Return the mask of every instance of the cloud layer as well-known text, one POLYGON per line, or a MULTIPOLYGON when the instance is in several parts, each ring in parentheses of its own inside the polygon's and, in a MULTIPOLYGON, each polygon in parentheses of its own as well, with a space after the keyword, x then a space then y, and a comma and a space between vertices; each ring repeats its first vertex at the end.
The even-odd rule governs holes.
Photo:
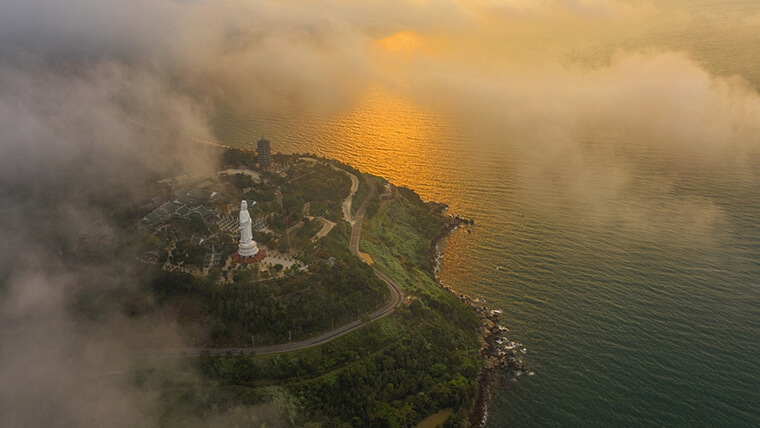
POLYGON ((619 162, 618 152, 652 150, 654 164, 679 173, 752 180, 755 176, 753 157, 757 154, 760 76, 754 54, 760 34, 756 31, 760 11, 744 5, 720 15, 682 1, 564 0, 487 0, 356 2, 333 1, 87 0, 5 0, 0 15, 0 269, 0 426, 96 426, 122 420, 124 426, 151 425, 151 406, 118 381, 102 375, 104 366, 112 366, 110 333, 135 328, 116 316, 98 333, 82 327, 66 308, 72 292, 89 287, 119 286, 119 266, 66 265, 62 252, 76 231, 93 220, 110 221, 95 201, 113 193, 128 197, 147 180, 216 166, 216 160, 189 142, 190 138, 215 139, 210 124, 219 105, 275 111, 296 105, 325 117, 351 108, 362 88, 376 83, 447 113, 482 133, 501 136, 492 144, 507 144, 522 157, 527 192, 540 196, 559 177, 568 201, 593 206, 603 222, 612 219, 658 234, 667 229, 688 237, 701 237, 726 219, 718 202, 694 193, 654 200, 674 192, 674 178, 664 178, 659 188, 636 188, 631 181, 646 165, 619 162), (590 154, 586 143, 611 134, 625 135, 628 129, 648 143, 628 146, 624 137, 590 154), (693 45, 689 36, 706 28, 717 35, 713 47, 693 45), (614 202, 633 188, 639 191, 635 211, 614 202))

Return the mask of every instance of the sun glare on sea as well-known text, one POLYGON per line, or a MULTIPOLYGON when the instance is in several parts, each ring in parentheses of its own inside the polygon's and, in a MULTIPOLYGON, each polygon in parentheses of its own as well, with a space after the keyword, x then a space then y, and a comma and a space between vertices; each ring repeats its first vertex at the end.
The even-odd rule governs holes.
POLYGON ((422 38, 417 34, 411 31, 402 31, 382 39, 376 41, 377 45, 389 52, 410 52, 422 48, 423 44, 422 38))
POLYGON ((435 172, 432 163, 420 161, 436 159, 444 154, 433 152, 436 145, 427 144, 431 141, 439 141, 444 136, 440 121, 434 119, 430 112, 407 97, 389 90, 378 84, 369 86, 353 108, 334 118, 328 126, 328 133, 348 148, 342 153, 350 158, 347 161, 361 170, 387 177, 393 177, 396 183, 418 188, 426 188, 435 177, 435 172))

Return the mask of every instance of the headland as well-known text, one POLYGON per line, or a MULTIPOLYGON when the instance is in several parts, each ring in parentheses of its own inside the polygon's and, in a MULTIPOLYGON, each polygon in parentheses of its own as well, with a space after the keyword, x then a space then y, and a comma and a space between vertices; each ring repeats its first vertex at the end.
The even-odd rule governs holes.
POLYGON ((106 255, 111 251, 131 255, 140 266, 137 280, 144 285, 114 297, 125 316, 147 322, 172 316, 181 345, 169 346, 158 337, 147 338, 137 353, 145 359, 135 373, 143 389, 159 397, 158 411, 166 425, 207 422, 235 407, 243 415, 258 418, 257 407, 276 403, 273 419, 259 419, 277 425, 411 426, 437 414, 449 426, 480 426, 485 419, 489 373, 496 369, 525 370, 509 347, 496 311, 489 311, 482 302, 455 293, 437 279, 440 245, 450 233, 471 220, 445 214, 445 205, 421 201, 417 193, 333 160, 310 155, 272 155, 268 168, 261 168, 252 152, 221 147, 222 170, 213 177, 175 177, 158 181, 147 189, 141 202, 125 211, 133 214, 132 233, 114 237, 109 243, 91 242, 79 249, 81 256, 106 255), (247 201, 250 236, 258 245, 260 257, 240 258, 237 254, 239 227, 234 218, 242 200, 247 201), (157 358, 177 360, 171 369, 151 363, 157 358))

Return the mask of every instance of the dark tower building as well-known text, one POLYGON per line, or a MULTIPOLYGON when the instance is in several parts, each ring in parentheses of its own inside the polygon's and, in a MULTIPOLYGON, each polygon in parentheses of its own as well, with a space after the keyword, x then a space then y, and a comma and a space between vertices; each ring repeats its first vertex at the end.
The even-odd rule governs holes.
POLYGON ((260 167, 265 168, 269 167, 272 163, 271 150, 270 141, 266 140, 262 134, 262 138, 257 143, 257 147, 258 159, 260 167))

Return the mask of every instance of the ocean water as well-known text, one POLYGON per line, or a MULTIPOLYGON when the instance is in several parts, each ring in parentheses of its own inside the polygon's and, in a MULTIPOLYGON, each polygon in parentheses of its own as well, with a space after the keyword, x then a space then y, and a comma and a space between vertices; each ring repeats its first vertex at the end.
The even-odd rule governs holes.
MULTIPOLYGON (((536 375, 504 378, 491 403, 488 426, 760 426, 760 181, 760 158, 755 151, 707 150, 684 153, 681 147, 650 140, 634 129, 612 127, 587 131, 573 143, 572 162, 536 162, 534 152, 525 149, 522 141, 491 131, 473 129, 436 109, 375 84, 368 84, 348 110, 325 112, 296 105, 281 109, 217 107, 216 136, 225 143, 244 146, 264 132, 277 152, 312 152, 337 159, 415 190, 425 199, 448 202, 452 212, 474 218, 477 225, 453 235, 446 244, 441 278, 445 283, 471 296, 485 298, 492 308, 502 309, 511 338, 527 346, 526 361, 536 375)), ((752 86, 759 87, 757 59, 748 58, 748 50, 760 36, 760 25, 756 33, 703 34, 694 29, 657 28, 625 42, 610 39, 609 45, 648 46, 685 50, 713 74, 739 74, 752 86)), ((689 7, 711 11, 704 23, 727 13, 749 13, 759 9, 753 2, 699 2, 689 7)), ((605 55, 607 46, 596 47, 596 55, 605 55)))

